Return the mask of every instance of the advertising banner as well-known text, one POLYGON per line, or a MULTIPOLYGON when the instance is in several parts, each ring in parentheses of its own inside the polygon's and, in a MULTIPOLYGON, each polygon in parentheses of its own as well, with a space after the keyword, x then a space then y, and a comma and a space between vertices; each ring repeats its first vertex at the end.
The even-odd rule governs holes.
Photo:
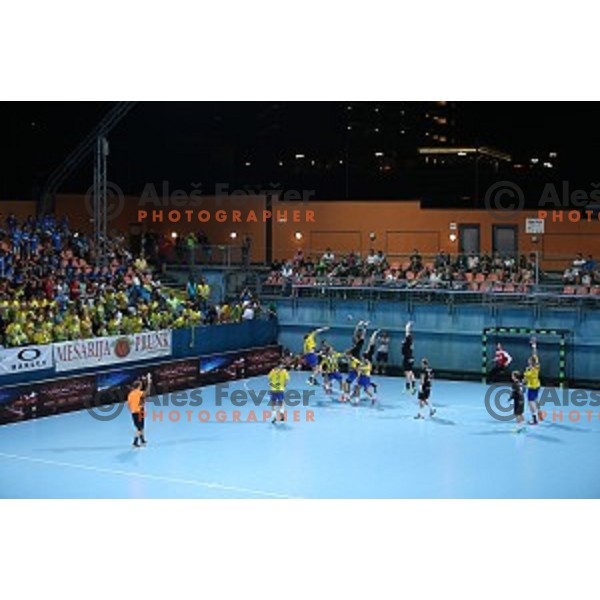
POLYGON ((118 363, 123 363, 170 356, 172 352, 172 335, 170 330, 147 332, 137 334, 69 341, 53 344, 53 354, 56 372, 65 372, 79 369, 90 368, 118 363))
POLYGON ((49 369, 53 368, 53 357, 51 345, 44 345, 40 346, 29 346, 13 348, 9 348, 0 350, 0 376, 17 374, 34 371, 49 369))
POLYGON ((266 347, 198 358, 112 369, 90 375, 70 376, 46 381, 0 387, 0 424, 8 423, 83 409, 87 409, 94 418, 103 421, 117 418, 126 407, 125 401, 136 380, 151 374, 152 378, 151 396, 184 390, 191 390, 202 386, 266 374, 278 362, 281 352, 280 346, 266 347), (113 412, 105 411, 103 407, 114 407, 113 412))

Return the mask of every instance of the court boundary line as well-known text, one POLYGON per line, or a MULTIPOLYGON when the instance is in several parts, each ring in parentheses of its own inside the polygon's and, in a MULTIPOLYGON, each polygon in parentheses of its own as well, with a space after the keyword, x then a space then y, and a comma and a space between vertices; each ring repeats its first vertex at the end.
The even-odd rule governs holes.
POLYGON ((159 475, 101 467, 89 465, 40 458, 0 452, 0 458, 10 459, 58 467, 71 468, 93 472, 112 475, 137 477, 154 481, 160 481, 185 485, 189 485, 197 487, 249 494, 256 496, 261 496, 274 499, 292 499, 291 496, 274 492, 241 487, 218 483, 219 482, 210 482, 159 475))

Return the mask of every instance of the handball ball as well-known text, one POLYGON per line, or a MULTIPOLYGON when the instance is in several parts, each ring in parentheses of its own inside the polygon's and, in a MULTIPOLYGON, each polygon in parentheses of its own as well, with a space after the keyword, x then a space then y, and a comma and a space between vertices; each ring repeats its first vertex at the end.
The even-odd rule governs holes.
POLYGON ((353 319, 353 316, 350 314, 347 315, 347 320, 350 321, 354 320, 353 319))
POLYGON ((376 239, 376 234, 373 232, 372 231, 369 235, 369 237, 371 241, 375 241, 376 239))

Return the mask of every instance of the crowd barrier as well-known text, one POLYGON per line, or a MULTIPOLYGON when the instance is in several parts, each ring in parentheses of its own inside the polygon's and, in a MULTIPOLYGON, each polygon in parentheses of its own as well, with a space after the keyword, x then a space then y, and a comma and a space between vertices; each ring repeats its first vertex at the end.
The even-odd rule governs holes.
POLYGON ((148 374, 152 376, 152 396, 183 390, 195 389, 204 386, 265 374, 277 364, 281 355, 281 348, 277 344, 264 347, 216 353, 210 355, 164 362, 152 362, 141 365, 116 368, 75 376, 63 377, 30 383, 25 383, 3 387, 0 391, 0 425, 35 418, 44 417, 77 410, 87 409, 92 417, 100 421, 114 419, 124 408, 124 403, 134 381, 148 374))

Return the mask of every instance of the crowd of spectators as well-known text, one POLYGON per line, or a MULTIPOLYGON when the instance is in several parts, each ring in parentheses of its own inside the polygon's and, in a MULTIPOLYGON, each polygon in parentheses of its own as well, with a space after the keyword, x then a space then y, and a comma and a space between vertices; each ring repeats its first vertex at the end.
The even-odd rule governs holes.
POLYGON ((165 287, 155 275, 153 265, 144 258, 144 253, 135 256, 131 253, 123 236, 111 235, 107 242, 108 251, 105 266, 97 266, 93 238, 71 227, 67 217, 58 219, 52 215, 29 217, 22 223, 12 214, 4 219, 0 214, 0 346, 9 347, 132 333, 154 330, 246 320, 254 317, 260 310, 260 304, 246 293, 242 298, 216 305, 210 303, 210 285, 202 278, 189 280, 185 292, 165 287))
POLYGON ((282 262, 273 262, 271 272, 266 282, 266 286, 284 286, 310 284, 363 286, 374 285, 414 288, 465 289, 487 291, 521 291, 529 289, 536 280, 536 255, 502 256, 498 253, 489 254, 461 253, 454 255, 441 251, 433 257, 425 259, 416 248, 404 261, 390 261, 382 250, 371 249, 364 259, 358 253, 336 254, 328 247, 321 256, 314 259, 298 250, 292 259, 282 262))
POLYGON ((563 274, 563 283, 567 286, 581 286, 584 288, 600 285, 600 271, 598 263, 593 259, 592 255, 588 255, 586 259, 582 253, 578 253, 573 261, 565 270, 563 274))

